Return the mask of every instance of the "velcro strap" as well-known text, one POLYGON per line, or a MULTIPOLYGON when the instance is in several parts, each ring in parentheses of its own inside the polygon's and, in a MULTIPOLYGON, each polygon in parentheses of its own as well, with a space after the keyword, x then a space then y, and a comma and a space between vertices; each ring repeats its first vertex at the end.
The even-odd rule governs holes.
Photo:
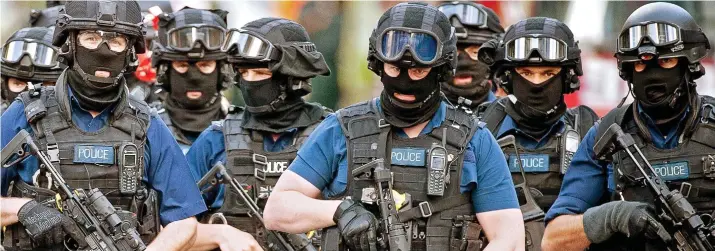
MULTIPOLYGON (((467 204, 471 202, 471 197, 465 194, 458 195, 441 199, 439 202, 433 204, 428 202, 422 202, 427 204, 432 215, 433 214, 462 205, 467 204)), ((415 219, 419 218, 423 218, 424 207, 417 206, 412 208, 405 211, 400 212, 399 211, 397 215, 400 222, 406 222, 415 219)))

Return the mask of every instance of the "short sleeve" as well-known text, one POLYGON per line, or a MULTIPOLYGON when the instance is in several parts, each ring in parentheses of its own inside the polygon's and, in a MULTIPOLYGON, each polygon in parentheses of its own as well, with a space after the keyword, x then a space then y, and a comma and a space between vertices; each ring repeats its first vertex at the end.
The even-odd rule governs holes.
POLYGON ((169 223, 191 217, 206 211, 206 207, 199 190, 196 186, 194 178, 184 155, 178 144, 162 120, 153 115, 147 133, 147 142, 145 150, 145 169, 147 181, 154 190, 158 192, 160 205, 159 209, 160 213, 161 222, 164 226, 169 223))
POLYGON ((331 184, 337 175, 339 167, 341 169, 341 163, 345 162, 346 148, 346 143, 344 134, 337 118, 335 114, 331 114, 325 119, 318 126, 301 147, 294 162, 289 166, 289 170, 297 174, 308 181, 321 191, 331 184))
POLYGON ((485 129, 479 129, 472 138, 465 153, 461 192, 471 190, 473 207, 476 213, 515 208, 519 208, 518 201, 510 173, 505 158, 494 137, 485 129))

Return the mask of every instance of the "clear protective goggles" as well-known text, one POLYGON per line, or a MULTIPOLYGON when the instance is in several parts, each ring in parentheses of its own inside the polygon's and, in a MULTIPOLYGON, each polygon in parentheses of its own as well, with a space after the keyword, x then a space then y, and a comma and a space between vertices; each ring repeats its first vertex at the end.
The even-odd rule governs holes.
POLYGON ((243 58, 261 61, 269 61, 275 48, 270 42, 258 36, 253 35, 243 30, 236 29, 232 29, 227 33, 225 42, 222 47, 222 51, 229 52, 233 55, 237 55, 243 58))
MULTIPOLYGON (((397 61, 402 58, 405 52, 409 51, 414 59, 421 64, 429 65, 437 61, 442 50, 442 45, 437 36, 432 33, 422 30, 406 28, 397 28, 393 29, 386 29, 379 38, 377 48, 380 55, 387 61, 397 61)), ((454 29, 453 27, 450 36, 454 34, 454 29)))
POLYGON ((125 35, 115 32, 108 32, 96 30, 86 30, 84 31, 80 31, 77 36, 78 44, 88 49, 95 49, 99 47, 103 42, 106 42, 110 50, 117 52, 121 52, 125 51, 128 47, 129 40, 125 35))
POLYGON ((44 42, 39 42, 35 40, 14 40, 5 44, 2 49, 2 59, 3 63, 18 63, 24 55, 28 55, 35 66, 46 67, 52 67, 57 66, 58 62, 57 63, 58 52, 55 47, 44 42))
POLYGON ((196 42, 201 41, 204 46, 207 50, 219 50, 223 44, 226 31, 222 27, 210 25, 200 25, 196 26, 185 26, 172 29, 167 32, 167 41, 168 47, 174 50, 187 52, 192 50, 196 42))
POLYGON ((530 56, 535 49, 538 52, 542 60, 550 62, 559 62, 567 59, 567 50, 568 46, 564 41, 549 37, 521 37, 508 41, 505 46, 506 54, 505 56, 507 60, 516 61, 525 61, 530 60, 530 56))
POLYGON ((665 23, 659 23, 651 23, 629 27, 627 30, 620 34, 618 42, 618 49, 621 51, 631 51, 637 49, 641 43, 644 37, 648 37, 651 43, 656 46, 661 46, 673 44, 681 41, 680 30, 677 26, 665 23))
POLYGON ((487 25, 488 16, 485 10, 479 8, 472 5, 466 4, 454 3, 439 5, 438 9, 448 17, 456 16, 462 24, 467 25, 474 26, 478 26, 484 29, 487 25))

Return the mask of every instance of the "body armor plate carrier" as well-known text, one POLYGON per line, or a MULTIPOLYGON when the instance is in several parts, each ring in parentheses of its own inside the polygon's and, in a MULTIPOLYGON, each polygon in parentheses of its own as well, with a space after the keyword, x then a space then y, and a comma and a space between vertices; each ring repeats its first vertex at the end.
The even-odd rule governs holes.
POLYGON ((469 193, 463 194, 459 191, 464 157, 467 146, 477 129, 484 125, 463 111, 448 106, 445 119, 440 126, 428 134, 409 139, 397 137, 390 133, 392 127, 386 123, 376 106, 376 99, 348 107, 338 111, 338 118, 347 142, 348 174, 346 190, 332 199, 350 197, 365 204, 366 208, 379 216, 379 211, 374 204, 370 204, 370 189, 374 189, 374 182, 371 177, 353 176, 353 170, 382 156, 391 156, 384 159, 386 167, 391 170, 393 177, 393 189, 399 193, 409 194, 411 205, 398 211, 398 219, 410 226, 411 250, 481 250, 483 244, 479 238, 481 226, 477 225, 469 193), (434 144, 442 144, 442 139, 446 137, 447 163, 448 173, 444 180, 448 183, 443 196, 427 196, 427 179, 428 173, 425 164, 419 165, 408 164, 396 157, 398 151, 423 153, 423 157, 428 155, 424 152, 434 144), (388 152, 382 154, 378 153, 378 144, 383 144, 388 152))
MULTIPOLYGON (((565 114, 565 130, 550 137, 544 146, 534 149, 524 148, 517 140, 516 144, 522 158, 529 155, 534 156, 548 156, 548 169, 543 172, 531 172, 525 169, 525 174, 531 195, 543 212, 547 212, 558 196, 565 171, 569 165, 575 151, 567 154, 561 154, 566 146, 563 132, 573 130, 578 134, 580 142, 597 119, 597 115, 589 108, 585 106, 581 106, 569 109, 565 114)), ((508 98, 502 98, 492 103, 486 108, 481 108, 485 111, 480 115, 491 132, 495 138, 507 114, 505 110, 505 102, 510 102, 508 98)), ((526 246, 528 251, 535 251, 540 250, 540 244, 544 233, 545 227, 543 220, 536 220, 525 223, 526 231, 526 246)), ((512 159, 516 159, 514 146, 510 146, 503 149, 506 158, 510 166, 514 165, 512 159)), ((524 181, 521 173, 512 167, 512 178, 515 184, 520 184, 524 181)), ((521 203, 523 200, 523 191, 517 191, 521 203)))
MULTIPOLYGON (((715 208, 715 139, 715 98, 707 96, 699 96, 699 110, 691 109, 691 113, 695 110, 698 114, 691 123, 680 123, 678 146, 672 149, 660 149, 655 147, 639 129, 634 116, 633 105, 627 105, 613 110, 604 117, 599 125, 599 131, 596 136, 597 140, 604 134, 609 125, 615 123, 620 125, 625 133, 631 134, 637 145, 662 179, 664 179, 670 188, 680 190, 683 195, 695 208, 698 213, 711 214, 715 208)), ((612 200, 638 201, 650 203, 655 199, 651 191, 640 183, 641 174, 625 151, 618 151, 613 156, 613 175, 615 190, 612 196, 612 200)), ((638 250, 642 249, 643 242, 638 243, 631 240, 619 243, 630 243, 624 250, 638 250)))
MULTIPOLYGON (((244 111, 238 107, 234 107, 223 122, 222 127, 226 149, 226 164, 227 168, 243 186, 259 207, 263 209, 273 187, 277 182, 280 176, 288 167, 297 156, 298 150, 318 125, 319 121, 307 127, 298 129, 291 145, 278 152, 269 152, 264 150, 263 133, 253 130, 247 130, 242 127, 244 120, 244 111)), ((249 217, 250 210, 241 200, 240 196, 232 189, 226 188, 224 192, 224 201, 221 208, 215 210, 211 213, 222 213, 225 217, 228 224, 253 235, 263 247, 267 247, 263 226, 256 225, 255 220, 249 217)), ((323 119, 329 113, 326 109, 323 119)))
MULTIPOLYGON (((144 164, 144 148, 150 120, 150 109, 143 101, 139 101, 125 95, 115 107, 109 121, 109 125, 96 132, 84 132, 72 122, 67 86, 62 75, 55 87, 43 87, 38 95, 31 96, 27 91, 19 96, 25 105, 26 116, 40 148, 58 152, 59 159, 54 163, 69 186, 84 189, 99 188, 118 211, 119 216, 125 215, 138 229, 144 242, 148 243, 158 234, 159 224, 158 205, 157 195, 143 184, 144 164), (136 146, 135 158, 137 171, 128 178, 139 180, 138 184, 134 190, 120 189, 120 160, 122 145, 132 144, 136 146), (36 112, 43 110, 47 112, 36 112)), ((10 193, 12 197, 32 198, 49 206, 55 206, 55 187, 51 185, 52 180, 45 177, 44 172, 38 170, 34 187, 17 178, 10 193)), ((7 247, 15 247, 25 250, 33 250, 45 245, 32 242, 21 224, 15 224, 7 227, 3 245, 7 247)), ((61 244, 51 250, 64 250, 61 244)))

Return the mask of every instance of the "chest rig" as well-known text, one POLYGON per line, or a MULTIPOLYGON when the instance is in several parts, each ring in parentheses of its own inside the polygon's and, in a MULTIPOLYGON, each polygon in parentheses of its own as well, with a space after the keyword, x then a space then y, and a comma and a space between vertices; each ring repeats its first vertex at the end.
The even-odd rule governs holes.
MULTIPOLYGON (((273 187, 277 182, 280 176, 288 167, 296 157, 300 147, 318 125, 319 121, 305 128, 299 128, 295 133, 292 144, 277 152, 264 151, 263 134, 257 131, 244 129, 242 126, 244 122, 244 110, 234 106, 223 122, 223 132, 226 151, 226 166, 239 182, 244 185, 247 192, 256 202, 263 209, 273 187)), ((253 235, 263 246, 265 242, 263 226, 257 226, 254 220, 249 217, 249 209, 234 190, 226 188, 224 194, 224 201, 221 207, 215 211, 224 215, 228 224, 253 235)))
MULTIPOLYGON (((55 87, 44 87, 36 92, 25 92, 20 97, 25 106, 25 112, 40 149, 44 149, 52 162, 70 187, 86 189, 99 188, 115 208, 120 216, 124 215, 138 228, 143 240, 148 243, 157 235, 159 223, 157 198, 155 192, 149 190, 142 181, 144 170, 144 148, 150 120, 150 111, 147 105, 141 101, 125 96, 117 104, 107 126, 96 132, 84 132, 75 125, 71 116, 67 86, 61 76, 55 87)), ((20 179, 15 179, 10 196, 31 198, 50 206, 55 206, 55 193, 50 176, 39 170, 35 175, 33 187, 20 179)), ((36 245, 29 242, 29 238, 20 224, 13 224, 8 230, 14 242, 11 246, 19 246, 22 250, 36 245)))
MULTIPOLYGON (((524 147, 516 140, 516 145, 519 149, 521 160, 532 195, 539 206, 545 213, 555 201, 559 193, 563 177, 568 167, 580 141, 592 126, 597 116, 590 108, 583 106, 568 109, 565 115, 565 127, 563 131, 553 134, 543 146, 536 149, 528 149, 524 147)), ((505 110, 505 103, 510 101, 506 98, 502 98, 489 106, 481 116, 493 136, 497 137, 497 133, 507 114, 505 110)), ((515 184, 522 184, 524 178, 515 162, 517 161, 514 145, 502 148, 508 163, 515 184)))
POLYGON ((428 134, 409 139, 400 138, 391 133, 393 128, 386 123, 377 109, 376 100, 354 105, 338 111, 338 118, 347 141, 348 175, 346 190, 334 198, 349 197, 360 201, 379 218, 379 210, 373 200, 375 184, 369 173, 360 173, 355 170, 376 159, 383 158, 386 166, 392 173, 393 191, 406 194, 406 206, 398 210, 397 219, 409 226, 408 237, 411 241, 411 250, 478 250, 482 245, 478 238, 482 228, 476 223, 475 214, 472 208, 470 194, 460 194, 460 184, 465 151, 469 142, 477 129, 481 126, 472 116, 450 106, 447 110, 445 122, 428 134), (428 159, 429 151, 433 146, 443 144, 446 151, 446 175, 443 180, 447 185, 442 196, 428 195, 428 190, 435 188, 428 185, 428 159), (377 149, 385 149, 382 153, 377 149))
MULTIPOLYGON (((652 165, 659 176, 664 179, 671 189, 679 189, 683 195, 695 208, 700 213, 711 213, 715 208, 715 109, 715 100, 711 97, 703 96, 699 98, 699 108, 690 110, 697 113, 693 119, 693 123, 680 123, 682 133, 679 133, 679 145, 672 149, 659 149, 643 136, 634 119, 633 105, 626 106, 615 109, 605 116, 599 127, 598 139, 602 134, 602 129, 613 123, 619 124, 625 132, 631 134, 644 155, 652 165)), ((614 153, 612 162, 614 173, 613 177, 616 185, 615 193, 611 196, 613 200, 621 200, 651 202, 654 198, 650 190, 642 185, 642 177, 637 168, 624 151, 614 153)))

